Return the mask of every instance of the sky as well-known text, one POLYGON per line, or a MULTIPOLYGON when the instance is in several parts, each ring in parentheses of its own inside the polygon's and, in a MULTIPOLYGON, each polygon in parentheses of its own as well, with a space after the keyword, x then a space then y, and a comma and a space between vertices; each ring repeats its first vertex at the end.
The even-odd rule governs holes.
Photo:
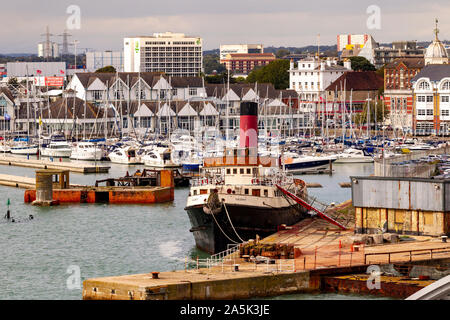
POLYGON ((86 50, 122 50, 123 38, 128 36, 145 35, 166 31, 179 32, 203 38, 203 50, 217 49, 220 44, 253 43, 261 43, 265 46, 289 46, 298 47, 317 44, 320 35, 320 45, 336 45, 337 34, 371 34, 378 43, 386 43, 398 40, 412 40, 427 41, 432 40, 435 18, 439 18, 440 40, 450 39, 450 0, 425 1, 421 0, 371 1, 362 0, 356 1, 340 0, 313 1, 287 0, 228 0, 224 1, 210 0, 78 0, 15 0, 1 4, 0 53, 37 53, 37 44, 44 39, 45 27, 49 26, 53 41, 62 43, 61 35, 69 24, 70 41, 78 40, 78 52, 86 50), (74 11, 67 12, 68 8, 75 5, 79 8, 80 16, 74 16, 74 11), (381 14, 376 15, 377 9, 381 14))

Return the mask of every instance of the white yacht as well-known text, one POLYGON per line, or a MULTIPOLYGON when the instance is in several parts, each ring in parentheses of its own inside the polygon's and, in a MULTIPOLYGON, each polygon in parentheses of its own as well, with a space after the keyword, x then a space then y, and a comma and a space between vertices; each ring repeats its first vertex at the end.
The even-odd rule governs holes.
POLYGON ((0 144, 0 153, 10 153, 11 151, 11 147, 6 143, 4 142, 0 144))
POLYGON ((150 148, 145 151, 142 158, 143 163, 147 166, 157 168, 178 168, 182 165, 177 164, 172 161, 172 154, 170 149, 162 147, 153 147, 155 148, 150 148))
POLYGON ((137 149, 131 146, 127 146, 123 147, 117 148, 107 155, 112 163, 126 164, 130 165, 133 164, 142 164, 141 157, 137 155, 137 149))
POLYGON ((80 160, 87 160, 98 161, 102 159, 103 153, 103 149, 97 146, 95 143, 91 142, 80 142, 78 143, 72 147, 72 152, 70 157, 71 159, 80 160))
POLYGON ((35 144, 31 144, 25 141, 18 141, 18 142, 12 145, 10 150, 12 154, 31 155, 29 154, 33 155, 37 154, 39 147, 35 144))
POLYGON ((374 161, 373 157, 365 155, 363 151, 363 150, 356 149, 352 148, 349 148, 338 154, 335 163, 369 163, 374 162, 374 161))
POLYGON ((70 144, 66 141, 51 141, 47 146, 42 148, 41 153, 42 156, 51 157, 69 158, 70 157, 72 152, 72 148, 70 144))
POLYGON ((331 163, 335 162, 337 158, 333 155, 306 155, 289 152, 284 154, 282 163, 285 171, 293 174, 297 173, 312 172, 325 170, 329 168, 331 163))

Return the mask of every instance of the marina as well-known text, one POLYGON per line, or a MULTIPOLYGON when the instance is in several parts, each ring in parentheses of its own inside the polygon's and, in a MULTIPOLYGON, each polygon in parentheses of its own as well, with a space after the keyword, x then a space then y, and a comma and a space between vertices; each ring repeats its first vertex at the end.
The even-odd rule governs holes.
MULTIPOLYGON (((299 316, 310 310, 335 317, 341 309, 354 311, 355 303, 332 306, 328 300, 450 300, 450 49, 443 20, 450 7, 448 3, 422 5, 424 20, 389 4, 350 8, 350 4, 323 3, 294 8, 288 1, 251 3, 247 0, 225 4, 183 2, 157 5, 131 0, 124 6, 74 4, 42 8, 42 4, 24 0, 27 5, 5 4, 4 52, 0 53, 0 300, 84 300, 83 307, 95 300, 151 301, 152 306, 138 305, 169 318, 284 318, 283 311, 299 316), (402 13, 411 24, 401 30, 391 30, 402 13), (28 39, 41 37, 36 54, 30 52, 28 39), (298 300, 319 300, 326 306, 301 305, 298 300), (295 30, 310 30, 296 36, 295 30), (292 300, 282 305, 274 300, 292 300), (444 17, 431 19, 436 12, 444 17), (400 36, 403 40, 385 41, 400 36)), ((118 315, 110 303, 104 307, 118 315)))

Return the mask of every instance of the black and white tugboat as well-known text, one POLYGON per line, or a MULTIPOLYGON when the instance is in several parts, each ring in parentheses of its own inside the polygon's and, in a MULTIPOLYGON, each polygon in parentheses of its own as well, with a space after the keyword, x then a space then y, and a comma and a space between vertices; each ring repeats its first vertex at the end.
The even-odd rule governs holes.
POLYGON ((203 168, 199 177, 191 180, 191 186, 185 209, 188 213, 196 245, 200 249, 208 253, 213 254, 226 250, 228 244, 235 244, 244 242, 250 239, 255 239, 257 235, 262 238, 276 232, 279 226, 295 224, 306 216, 306 209, 288 198, 277 186, 281 187, 299 198, 306 198, 307 192, 305 183, 286 174, 280 167, 279 158, 258 156, 257 144, 258 104, 253 102, 242 102, 240 109, 240 148, 226 150, 224 156, 218 157, 205 158, 203 168))

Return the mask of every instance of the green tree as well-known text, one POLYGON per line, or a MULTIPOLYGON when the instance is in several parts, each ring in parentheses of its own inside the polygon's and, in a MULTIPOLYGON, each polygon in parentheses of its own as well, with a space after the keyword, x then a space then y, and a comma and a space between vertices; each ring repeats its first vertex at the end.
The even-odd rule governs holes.
POLYGON ((290 54, 290 51, 286 49, 278 49, 275 54, 276 58, 283 58, 285 56, 290 54))
POLYGON ((247 82, 250 83, 258 82, 261 83, 272 83, 276 89, 285 89, 289 87, 289 60, 282 59, 284 60, 275 60, 271 62, 265 66, 256 68, 251 71, 247 78, 247 82))
POLYGON ((353 71, 376 71, 376 70, 375 66, 368 61, 365 57, 361 57, 358 56, 354 57, 350 57, 351 65, 353 71))
POLYGON ((116 73, 116 69, 112 66, 106 66, 104 67, 99 69, 94 72, 96 73, 116 73))
POLYGON ((220 63, 219 55, 215 54, 208 54, 203 56, 203 64, 205 72, 205 74, 211 74, 215 71, 218 75, 226 71, 226 69, 224 65, 220 63))
POLYGON ((19 84, 17 78, 13 77, 15 78, 10 78, 8 81, 8 85, 13 87, 16 88, 17 88, 19 84))

